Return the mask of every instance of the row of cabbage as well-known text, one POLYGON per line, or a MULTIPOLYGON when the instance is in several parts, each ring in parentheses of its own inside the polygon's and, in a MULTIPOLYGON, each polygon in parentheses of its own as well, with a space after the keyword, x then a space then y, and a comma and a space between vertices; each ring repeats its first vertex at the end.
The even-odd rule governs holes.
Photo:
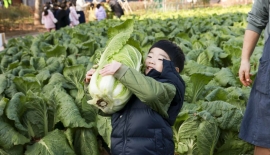
MULTIPOLYGON (((124 21, 118 20, 103 20, 105 21, 82 24, 74 28, 65 28, 58 31, 43 34, 36 37, 28 36, 23 38, 11 39, 0 54, 0 93, 1 97, 0 106, 0 154, 16 155, 23 154, 29 155, 44 154, 68 154, 97 155, 101 153, 99 134, 110 147, 110 117, 102 117, 97 114, 97 109, 87 103, 90 98, 83 82, 86 71, 99 61, 100 56, 107 44, 105 44, 115 36, 109 34, 121 33, 124 28, 118 25, 124 21)), ((159 14, 154 18, 144 18, 136 16, 131 17, 135 22, 133 31, 129 43, 145 54, 153 43, 160 39, 169 39, 178 44, 183 49, 187 59, 184 70, 181 74, 187 85, 184 106, 173 128, 177 154, 213 155, 211 154, 226 155, 251 154, 252 146, 237 137, 250 90, 250 87, 242 87, 237 74, 239 66, 244 29, 246 25, 246 13, 241 12, 227 13, 223 10, 224 14, 207 14, 207 16, 183 16, 178 13, 159 14)), ((262 49, 262 40, 261 39, 251 59, 252 71, 255 75, 262 49)))

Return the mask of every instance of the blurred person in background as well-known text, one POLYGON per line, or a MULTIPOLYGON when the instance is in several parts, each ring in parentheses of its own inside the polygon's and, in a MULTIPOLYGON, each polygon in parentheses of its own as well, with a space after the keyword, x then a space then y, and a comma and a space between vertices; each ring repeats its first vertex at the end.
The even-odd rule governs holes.
POLYGON ((252 83, 250 71, 250 58, 262 33, 264 29, 264 36, 265 42, 262 56, 260 60, 258 71, 250 93, 249 99, 247 105, 240 129, 239 137, 245 141, 254 145, 255 147, 254 151, 254 155, 270 155, 270 132, 269 128, 270 120, 270 58, 270 36, 269 38, 270 30, 269 19, 270 15, 269 8, 270 2, 267 0, 255 0, 251 10, 248 14, 247 20, 248 24, 245 32, 243 46, 242 50, 241 63, 239 71, 239 78, 241 82, 244 86, 250 86, 252 83))
MULTIPOLYGON (((59 6, 56 2, 53 4, 53 8, 51 9, 53 14, 56 19, 60 10, 59 7, 59 6)), ((58 23, 55 23, 55 27, 57 31, 59 28, 58 23)))
POLYGON ((108 3, 110 7, 112 12, 114 12, 115 16, 117 16, 119 19, 123 14, 124 16, 124 12, 123 9, 117 0, 106 0, 107 4, 108 3))
POLYGON ((74 4, 70 3, 69 4, 69 9, 70 11, 69 16, 70 22, 70 26, 73 27, 79 24, 79 18, 80 16, 81 15, 77 14, 74 4))
MULTIPOLYGON (((63 2, 66 6, 66 11, 69 16, 70 13, 69 4, 72 3, 66 0, 63 2)), ((69 23, 70 25, 70 20, 69 23)), ((73 2, 73 4, 74 4, 74 3, 73 2)))
POLYGON ((80 13, 79 22, 81 23, 85 23, 86 22, 85 19, 84 9, 91 4, 89 3, 91 2, 87 2, 86 4, 85 0, 76 0, 76 10, 79 15, 80 13))
POLYGON ((54 16, 51 10, 50 9, 50 5, 48 4, 46 4, 44 8, 44 12, 43 10, 42 15, 41 23, 45 25, 44 26, 47 30, 49 33, 51 30, 55 30, 55 24, 57 21, 57 20, 54 16))
POLYGON ((96 7, 95 14, 97 20, 99 21, 105 19, 106 19, 106 12, 103 6, 99 3, 98 3, 96 7))
POLYGON ((95 11, 96 9, 94 4, 92 3, 91 2, 88 14, 88 21, 95 21, 96 20, 95 11))
POLYGON ((69 15, 67 11, 66 12, 66 7, 67 7, 65 3, 61 3, 60 8, 61 8, 59 12, 57 17, 59 29, 60 29, 69 25, 69 15))

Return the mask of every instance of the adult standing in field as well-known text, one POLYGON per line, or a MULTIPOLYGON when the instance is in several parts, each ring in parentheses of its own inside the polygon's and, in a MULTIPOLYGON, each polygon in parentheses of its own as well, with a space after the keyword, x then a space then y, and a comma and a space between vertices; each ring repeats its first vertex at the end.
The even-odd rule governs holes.
POLYGON ((89 1, 87 4, 85 1, 86 0, 76 0, 76 10, 79 15, 80 13, 79 22, 81 23, 85 23, 86 22, 85 18, 84 9, 85 8, 89 5, 90 5, 89 1))
MULTIPOLYGON (((55 18, 57 18, 59 11, 60 11, 59 7, 60 6, 56 3, 53 4, 52 12, 55 18)), ((60 29, 59 28, 57 23, 55 23, 56 30, 60 29)))
POLYGON ((61 9, 58 14, 58 17, 57 15, 59 29, 60 29, 69 25, 69 15, 67 11, 66 12, 66 7, 67 7, 65 3, 63 3, 60 5, 61 9))
POLYGON ((114 12, 115 16, 117 16, 119 19, 123 14, 124 16, 124 12, 123 9, 117 0, 106 0, 106 1, 110 6, 112 12, 114 12))
POLYGON ((256 0, 253 5, 251 10, 248 14, 248 19, 247 17, 248 24, 247 28, 245 32, 242 52, 241 61, 241 65, 239 71, 239 76, 240 80, 244 86, 250 86, 252 82, 250 78, 250 58, 253 52, 261 33, 264 28, 265 30, 265 43, 263 53, 261 58, 259 67, 258 72, 251 90, 249 99, 248 103, 241 126, 240 131, 239 137, 245 141, 255 145, 254 155, 270 155, 270 132, 269 128, 270 120, 270 59, 270 39, 269 35, 270 31, 269 18, 269 1, 263 0, 256 0))

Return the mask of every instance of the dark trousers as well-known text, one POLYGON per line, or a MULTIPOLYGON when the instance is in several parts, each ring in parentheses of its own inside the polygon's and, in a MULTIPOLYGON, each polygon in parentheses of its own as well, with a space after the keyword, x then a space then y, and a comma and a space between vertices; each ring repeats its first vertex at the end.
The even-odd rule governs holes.
POLYGON ((77 14, 80 14, 79 21, 80 24, 83 23, 87 22, 85 20, 85 15, 83 11, 77 11, 77 14))

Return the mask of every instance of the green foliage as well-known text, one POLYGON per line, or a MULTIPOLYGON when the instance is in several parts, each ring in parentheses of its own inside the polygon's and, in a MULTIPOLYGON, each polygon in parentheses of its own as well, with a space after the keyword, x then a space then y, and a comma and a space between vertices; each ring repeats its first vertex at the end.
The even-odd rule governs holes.
MULTIPOLYGON (((123 44, 129 44, 138 49, 144 57, 153 43, 160 39, 169 39, 181 47, 187 57, 184 69, 181 75, 186 83, 185 103, 173 127, 176 153, 185 154, 221 155, 226 154, 251 154, 252 146, 237 137, 240 125, 250 90, 250 87, 241 87, 237 74, 240 60, 242 40, 246 24, 247 7, 233 8, 201 9, 187 10, 173 13, 151 14, 139 16, 125 17, 134 20, 133 30, 126 36, 122 34, 121 24, 123 20, 107 20, 82 24, 72 28, 67 27, 57 31, 40 35, 33 37, 29 36, 11 39, 0 54, 0 154, 18 155, 23 154, 79 154, 86 155, 91 154, 96 155, 100 154, 97 138, 100 134, 110 147, 110 135, 111 131, 110 118, 98 116, 98 109, 86 102, 92 98, 85 89, 83 81, 85 74, 94 64, 98 64, 102 54, 108 46, 114 53, 124 48, 123 44), (108 45, 113 40, 114 45, 108 45), (121 36, 115 40, 114 36, 121 36)), ((263 45, 261 37, 251 59, 251 72, 256 75, 263 45)), ((110 53, 105 56, 112 61, 114 55, 110 53)))
POLYGON ((12 1, 10 0, 3 0, 4 4, 4 7, 6 8, 10 7, 8 6, 12 4, 12 1))

